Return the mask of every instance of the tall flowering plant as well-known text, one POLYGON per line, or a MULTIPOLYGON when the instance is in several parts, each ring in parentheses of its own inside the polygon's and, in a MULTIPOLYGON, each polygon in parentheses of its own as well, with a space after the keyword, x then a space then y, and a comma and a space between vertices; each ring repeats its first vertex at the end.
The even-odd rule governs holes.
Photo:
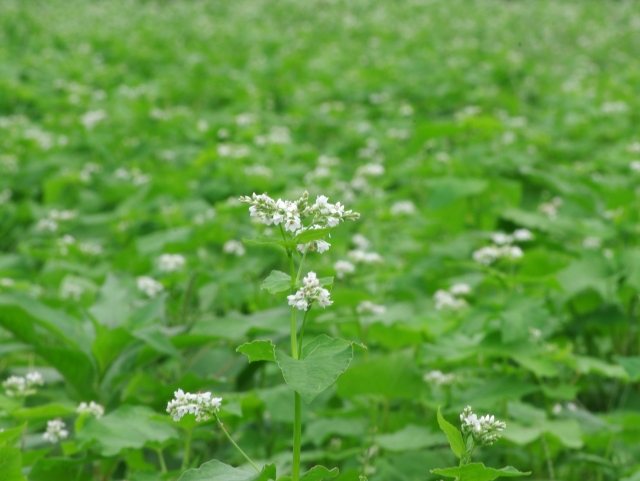
MULTIPOLYGON (((332 247, 328 240, 331 232, 345 221, 356 221, 360 215, 356 212, 346 209, 340 202, 330 203, 326 196, 320 195, 312 203, 306 191, 299 199, 292 201, 272 198, 265 194, 240 197, 240 201, 249 205, 250 215, 266 225, 276 227, 281 237, 260 236, 245 243, 252 245, 272 245, 283 249, 288 259, 288 272, 273 270, 262 284, 262 288, 273 294, 289 290, 287 300, 290 307, 290 345, 287 350, 279 349, 269 340, 257 340, 242 345, 236 350, 248 356, 250 362, 269 361, 277 363, 288 386, 293 390, 294 404, 293 452, 292 457, 291 476, 277 477, 278 481, 298 481, 304 478, 319 479, 336 476, 339 470, 316 466, 306 473, 301 473, 300 459, 302 423, 302 400, 309 404, 319 394, 326 389, 347 369, 353 358, 353 342, 321 335, 304 344, 304 334, 308 313, 314 306, 325 308, 333 304, 327 287, 333 283, 333 277, 319 278, 315 272, 304 270, 305 261, 310 253, 324 253, 332 247)), ((216 415, 223 399, 212 397, 211 393, 191 394, 178 390, 166 409, 176 421, 186 414, 195 414, 197 421, 215 419, 230 441, 259 473, 255 478, 214 460, 195 470, 187 471, 181 479, 185 481, 224 475, 237 480, 263 481, 275 479, 275 465, 267 465, 260 470, 233 440, 216 415)), ((188 463, 188 438, 185 448, 185 468, 188 463)))

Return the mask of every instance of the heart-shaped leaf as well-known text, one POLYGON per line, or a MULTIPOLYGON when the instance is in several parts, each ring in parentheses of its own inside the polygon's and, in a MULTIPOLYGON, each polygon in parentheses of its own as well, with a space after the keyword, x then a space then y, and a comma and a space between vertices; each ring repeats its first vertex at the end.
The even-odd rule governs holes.
POLYGON ((264 360, 269 361, 275 361, 275 345, 269 340, 255 340, 249 343, 246 343, 238 347, 236 351, 244 354, 248 356, 250 362, 260 361, 264 360))
POLYGON ((448 477, 456 478, 461 481, 491 481, 499 477, 516 477, 527 476, 531 474, 530 472, 521 472, 510 466, 501 469, 487 468, 481 463, 472 463, 464 466, 441 469, 435 469, 431 471, 432 473, 448 477))
POLYGON ((309 404, 320 393, 332 384, 348 367, 353 357, 353 346, 351 342, 340 339, 330 338, 325 335, 320 335, 302 348, 303 358, 298 361, 279 351, 275 353, 276 360, 288 385, 302 396, 301 397, 309 404))
POLYGON ((273 294, 291 289, 291 276, 281 271, 273 270, 269 276, 264 281, 261 286, 261 289, 266 289, 269 293, 273 294))
POLYGON ((179 481, 271 481, 276 479, 276 466, 273 464, 264 466, 260 473, 252 472, 247 471, 224 464, 217 460, 213 460, 204 464, 199 468, 186 471, 179 479, 179 481))
MULTIPOLYGON (((315 466, 310 470, 300 476, 300 481, 320 481, 324 479, 336 477, 339 473, 339 468, 334 468, 330 470, 322 466, 315 466)), ((291 476, 285 476, 277 479, 277 481, 291 481, 291 476)))

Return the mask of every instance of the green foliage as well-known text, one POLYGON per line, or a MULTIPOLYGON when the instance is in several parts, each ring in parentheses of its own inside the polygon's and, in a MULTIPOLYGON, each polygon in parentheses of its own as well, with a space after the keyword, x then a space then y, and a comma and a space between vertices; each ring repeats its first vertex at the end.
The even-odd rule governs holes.
POLYGON ((481 463, 472 463, 467 465, 458 467, 442 469, 435 469, 432 471, 436 474, 448 477, 456 478, 460 481, 491 481, 499 477, 515 477, 528 476, 531 472, 521 472, 512 467, 507 467, 500 469, 487 468, 481 463))
POLYGON ((270 481, 275 480, 276 474, 275 464, 267 465, 258 474, 233 467, 216 460, 213 460, 203 464, 200 468, 187 471, 179 478, 179 481, 270 481))
POLYGON ((467 449, 460 432, 456 427, 444 419, 440 412, 440 407, 438 407, 437 418, 439 426, 446 436, 452 451, 458 458, 465 459, 468 457, 467 449))

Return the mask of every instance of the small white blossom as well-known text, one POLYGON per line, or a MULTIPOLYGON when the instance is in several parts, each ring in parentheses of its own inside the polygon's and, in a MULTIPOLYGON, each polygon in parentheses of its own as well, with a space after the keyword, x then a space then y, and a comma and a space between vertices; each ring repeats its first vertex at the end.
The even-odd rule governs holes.
POLYGON ((390 211, 392 215, 410 215, 416 213, 416 208, 413 202, 409 200, 401 201, 396 202, 391 206, 390 211))
POLYGON ((452 285, 449 290, 450 293, 456 296, 467 295, 471 293, 471 288, 468 284, 464 283, 459 283, 452 285))
POLYGON ((353 244, 359 249, 365 251, 371 246, 371 242, 364 236, 361 234, 357 234, 353 235, 352 240, 353 244))
POLYGON ((164 290, 164 286, 159 282, 152 278, 147 276, 141 276, 136 278, 136 281, 138 290, 144 293, 150 297, 155 297, 164 290))
POLYGON ((9 278, 0 278, 0 287, 12 287, 15 285, 15 281, 13 279, 9 278))
POLYGON ((162 254, 159 259, 159 267, 161 271, 167 272, 171 272, 176 271, 182 268, 186 264, 186 260, 183 255, 177 254, 162 254))
POLYGON ((99 419, 104 415, 104 407, 92 401, 88 404, 85 402, 81 402, 79 406, 77 407, 76 412, 79 414, 87 414, 92 415, 99 419))
POLYGON ((60 294, 63 299, 71 299, 75 301, 79 301, 81 297, 84 292, 84 288, 82 286, 69 282, 65 282, 62 286, 60 294))
POLYGON ((472 411, 469 405, 464 410, 460 417, 462 425, 462 432, 464 436, 472 436, 475 442, 480 445, 491 445, 501 436, 501 432, 506 428, 506 423, 496 420, 494 416, 485 415, 479 418, 472 411))
POLYGON ((451 158, 449 154, 445 152, 437 152, 435 155, 435 159, 439 162, 443 163, 447 163, 450 162, 451 158))
POLYGON ((511 244, 514 240, 512 236, 505 234, 501 232, 499 232, 492 235, 492 241, 497 245, 502 245, 511 244))
POLYGON ((179 388, 174 394, 175 398, 169 402, 166 411, 173 416, 174 421, 178 421, 186 414, 195 414, 197 422, 208 420, 218 412, 221 406, 222 398, 212 398, 210 392, 191 394, 193 393, 185 393, 179 388))
POLYGON ((559 207, 563 204, 562 199, 558 197, 554 197, 551 202, 547 203, 540 204, 537 210, 546 215, 551 219, 555 219, 557 216, 559 207))
POLYGON ((513 235, 514 240, 520 242, 525 242, 533 240, 534 238, 533 234, 527 229, 521 228, 523 229, 518 229, 514 231, 512 235, 513 235))
POLYGON ((58 227, 58 223, 54 220, 44 218, 46 219, 40 219, 36 225, 36 229, 43 232, 53 232, 57 231, 58 227))
POLYGON ((237 256, 241 256, 245 255, 246 251, 244 246, 241 241, 236 240, 232 239, 226 242, 223 246, 223 252, 228 254, 232 254, 237 256))
POLYGON ((270 130, 267 136, 267 141, 272 144, 286 144, 291 142, 291 138, 289 128, 282 126, 273 126, 270 130))
POLYGON ((409 116, 413 115, 414 111, 414 109, 411 105, 407 104, 404 104, 400 106, 399 112, 401 116, 409 116))
POLYGON ((474 260, 480 264, 485 265, 489 265, 496 261, 500 256, 500 249, 495 246, 487 246, 479 249, 473 252, 472 256, 474 260))
POLYGON ((241 127, 245 127, 250 125, 256 122, 256 117, 254 114, 250 113, 241 113, 236 116, 235 119, 236 124, 241 127))
POLYGON ((434 295, 433 300, 434 298, 435 306, 436 310, 441 310, 446 308, 453 310, 458 310, 462 309, 468 305, 464 299, 459 299, 449 292, 442 290, 438 290, 434 295))
POLYGON ((602 244, 602 240, 596 237, 586 237, 583 241, 583 247, 586 249, 591 249, 596 250, 601 248, 602 244))
POLYGON ((341 279, 347 274, 353 273, 355 270, 355 266, 351 262, 344 260, 339 260, 334 265, 334 269, 336 270, 336 274, 339 279, 341 279))
POLYGON ((92 129, 100 122, 107 118, 107 113, 103 110, 97 110, 95 111, 90 111, 83 114, 80 120, 84 127, 88 130, 92 129))
POLYGON ((364 314, 381 315, 386 312, 386 307, 382 305, 377 305, 370 301, 362 301, 356 308, 356 312, 359 314, 364 314))
POLYGON ((372 252, 367 252, 360 250, 352 250, 347 253, 348 256, 354 263, 374 264, 383 262, 383 258, 378 253, 372 252))
POLYGON ((630 162, 629 167, 633 172, 640 172, 640 160, 637 160, 630 162))
POLYGON ((35 386, 44 386, 44 380, 42 376, 39 372, 30 372, 25 377, 17 376, 11 376, 2 383, 2 385, 8 397, 17 397, 19 398, 28 396, 37 393, 35 386))
POLYGON ((454 382, 455 378, 454 374, 448 373, 450 374, 445 374, 438 370, 434 370, 427 373, 423 376, 423 381, 434 384, 437 386, 440 386, 452 384, 454 382))
POLYGON ((69 433, 65 428, 66 424, 60 419, 52 420, 47 422, 47 427, 46 431, 43 435, 43 439, 52 443, 56 443, 61 440, 66 439, 69 433))
POLYGON ((562 412, 563 408, 561 404, 560 403, 556 403, 553 407, 552 409, 552 413, 555 415, 559 415, 562 412))
POLYGON ((77 217, 77 211, 69 210, 62 210, 62 211, 54 209, 49 212, 49 218, 55 221, 66 221, 71 220, 77 217))
POLYGON ((300 310, 309 310, 313 302, 317 302, 320 307, 327 307, 334 303, 329 298, 330 294, 328 290, 321 287, 319 280, 314 272, 310 271, 306 277, 303 280, 304 285, 294 295, 290 295, 287 297, 289 305, 295 307, 300 310))
POLYGON ((358 168, 356 172, 356 176, 370 176, 374 177, 381 176, 386 172, 384 166, 377 164, 370 163, 362 166, 358 168))

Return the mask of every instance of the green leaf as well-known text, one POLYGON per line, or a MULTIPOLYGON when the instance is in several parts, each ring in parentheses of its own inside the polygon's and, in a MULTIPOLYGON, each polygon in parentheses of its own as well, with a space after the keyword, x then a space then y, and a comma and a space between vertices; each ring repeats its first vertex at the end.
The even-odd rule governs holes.
POLYGON ((0 432, 0 446, 7 444, 9 448, 18 441, 21 437, 23 432, 27 425, 26 423, 19 426, 13 428, 5 429, 0 432))
POLYGON ((122 282, 119 278, 110 273, 101 287, 93 306, 88 310, 100 324, 113 328, 123 325, 131 315, 130 306, 132 299, 132 293, 122 282))
POLYGON ((26 481, 22 474, 22 456, 20 448, 8 447, 0 447, 0 472, 2 475, 2 481, 26 481))
POLYGON ((444 436, 440 433, 435 433, 426 427, 413 425, 409 424, 402 429, 391 434, 384 434, 376 437, 376 444, 388 451, 397 452, 416 450, 441 445, 445 442, 444 436))
POLYGON ((437 416, 438 423, 440 427, 445 434, 452 450, 457 457, 460 458, 467 457, 467 450, 460 431, 446 420, 444 418, 441 414, 440 407, 438 407, 437 416))
POLYGON ((329 285, 333 284, 334 280, 334 279, 333 275, 332 277, 328 277, 320 278, 318 280, 320 285, 323 286, 329 285))
POLYGON ((136 244, 139 253, 145 255, 161 252, 167 244, 184 243, 188 241, 192 234, 192 228, 188 227, 180 227, 175 229, 165 231, 153 232, 153 233, 138 237, 136 244))
POLYGON ((47 404, 31 408, 22 408, 10 413, 13 418, 24 421, 43 420, 50 420, 59 417, 63 417, 74 414, 76 412, 74 408, 60 404, 51 403, 53 404, 47 404))
MULTIPOLYGON (((300 481, 320 481, 327 478, 331 478, 336 477, 339 473, 339 468, 334 468, 330 470, 322 466, 315 466, 310 470, 300 475, 300 481)), ((276 481, 291 481, 291 476, 285 476, 280 478, 276 481)))
POLYGON ((244 354, 248 356, 249 362, 262 361, 275 361, 275 346, 271 340, 255 340, 249 343, 246 343, 238 347, 236 351, 244 354))
POLYGON ((255 245, 266 246, 264 245, 278 246, 282 247, 286 250, 295 250, 297 247, 297 243, 294 241, 287 241, 262 235, 253 239, 249 239, 243 238, 242 241, 247 244, 251 245, 255 245))
POLYGON ((488 186, 488 181, 481 179, 446 177, 438 177, 440 178, 429 179, 426 183, 429 188, 429 208, 434 209, 445 207, 457 199, 482 193, 488 186))
POLYGON ((614 360, 625 369, 628 374, 631 381, 636 382, 640 380, 640 356, 628 357, 614 356, 614 360))
POLYGON ((325 335, 321 335, 303 347, 302 353, 306 353, 301 360, 294 359, 279 351, 276 351, 276 360, 283 374, 286 383, 299 394, 308 404, 320 393, 332 384, 348 367, 353 357, 353 343, 340 339, 329 338, 325 335))
POLYGON ((579 449, 583 447, 582 434, 579 423, 574 419, 562 419, 558 420, 546 421, 540 426, 544 431, 556 437, 564 446, 575 449, 579 449))
POLYGON ((132 333, 136 338, 144 341, 148 345, 160 353, 166 354, 179 359, 183 357, 181 354, 175 346, 174 346, 166 335, 162 333, 158 325, 152 325, 154 326, 149 326, 139 329, 132 333))
POLYGON ((599 359, 587 356, 575 356, 576 366, 576 370, 582 373, 594 372, 607 377, 626 380, 630 377, 623 366, 609 364, 599 359))
POLYGON ((80 460, 56 458, 42 458, 37 461, 29 473, 29 481, 57 481, 84 480, 91 479, 90 473, 87 473, 81 477, 78 477, 78 473, 85 461, 81 459, 80 460))
POLYGON ((275 464, 265 465, 259 474, 254 471, 247 471, 224 464, 217 460, 212 460, 195 469, 188 470, 180 477, 178 481, 270 481, 276 479, 276 468, 275 464))
POLYGON ((530 472, 521 472, 510 466, 501 469, 487 468, 481 463, 472 463, 464 466, 441 469, 437 469, 431 470, 432 473, 448 477, 458 478, 459 481, 491 481, 499 477, 516 477, 527 476, 531 474, 530 472))
POLYGON ((93 418, 88 419, 80 432, 76 433, 76 439, 79 447, 84 448, 87 444, 96 443, 99 451, 103 456, 113 456, 119 454, 122 450, 130 448, 139 449, 149 442, 163 442, 176 436, 176 431, 171 425, 150 419, 155 413, 148 407, 123 405, 116 410, 99 419, 93 418))
POLYGON ((281 271, 273 270, 270 274, 264 281, 261 286, 261 289, 266 289, 269 293, 273 294, 291 289, 292 285, 291 276, 281 271))
POLYGON ((299 234, 294 238, 294 242, 298 244, 305 244, 313 241, 322 239, 329 235, 334 228, 323 228, 321 229, 317 229, 307 230, 299 234))

